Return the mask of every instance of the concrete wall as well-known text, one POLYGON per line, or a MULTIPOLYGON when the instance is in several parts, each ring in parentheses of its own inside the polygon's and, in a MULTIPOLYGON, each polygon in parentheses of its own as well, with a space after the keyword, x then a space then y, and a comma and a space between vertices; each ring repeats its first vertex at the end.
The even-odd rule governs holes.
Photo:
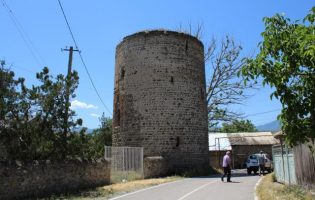
POLYGON ((161 156, 165 156, 171 159, 170 167, 200 166, 209 165, 207 117, 205 86, 204 51, 202 43, 196 38, 186 34, 176 32, 164 31, 150 31, 137 33, 126 37, 116 48, 114 102, 114 119, 113 146, 135 146, 144 147, 144 157, 161 156))
POLYGON ((28 197, 37 197, 46 196, 52 194, 75 191, 79 189, 87 188, 109 184, 110 178, 110 163, 105 160, 90 160, 82 159, 84 160, 77 159, 79 160, 59 161, 52 162, 50 161, 36 161, 23 163, 19 161, 0 161, 0 199, 24 199, 28 197))

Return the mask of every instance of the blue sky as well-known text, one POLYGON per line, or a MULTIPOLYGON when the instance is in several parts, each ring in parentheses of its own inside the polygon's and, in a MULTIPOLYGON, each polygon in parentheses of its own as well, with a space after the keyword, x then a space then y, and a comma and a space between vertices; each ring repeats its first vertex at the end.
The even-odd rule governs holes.
MULTIPOLYGON (((183 25, 190 22, 194 25, 200 23, 204 24, 203 42, 207 43, 213 36, 221 36, 225 34, 231 34, 244 48, 243 54, 247 55, 256 49, 257 45, 261 40, 260 34, 264 29, 262 18, 266 16, 272 16, 277 13, 283 13, 293 20, 303 18, 314 4, 311 0, 296 1, 290 0, 265 0, 261 1, 251 0, 193 0, 127 0, 106 1, 96 0, 79 0, 75 1, 69 0, 61 0, 64 9, 76 40, 93 81, 110 113, 105 109, 94 90, 78 54, 74 52, 73 68, 79 72, 80 80, 79 87, 76 92, 77 97, 71 100, 79 117, 82 118, 86 127, 95 128, 100 125, 98 118, 104 111, 106 116, 112 117, 113 103, 113 93, 115 58, 115 49, 117 44, 126 36, 142 30, 163 28, 174 30, 181 21, 183 25)), ((26 85, 38 84, 34 74, 47 65, 54 75, 67 73, 68 57, 68 52, 61 52, 61 48, 74 46, 74 44, 59 6, 58 0, 22 0, 4 0, 7 4, 23 29, 32 42, 29 44, 36 58, 32 54, 10 17, 1 0, 0 17, 1 26, 0 39, 0 59, 6 59, 7 67, 11 66, 17 77, 26 77, 26 85)), ((269 97, 272 90, 267 87, 258 92, 253 98, 248 101, 246 106, 234 106, 233 109, 241 111, 248 115, 274 110, 281 109, 281 105, 278 100, 271 101, 269 97)), ((274 120, 280 111, 247 117, 257 125, 264 124, 274 120)))

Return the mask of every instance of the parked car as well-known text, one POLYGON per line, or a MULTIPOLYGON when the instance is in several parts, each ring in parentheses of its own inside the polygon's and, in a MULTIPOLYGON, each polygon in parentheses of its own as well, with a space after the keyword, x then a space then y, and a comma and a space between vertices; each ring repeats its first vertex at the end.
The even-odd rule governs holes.
MULTIPOLYGON (((260 154, 250 154, 246 163, 247 173, 250 174, 251 174, 252 171, 256 174, 259 169, 258 158, 259 155, 260 157, 260 154)), ((267 154, 262 154, 265 160, 265 170, 269 172, 273 171, 273 164, 271 160, 269 159, 267 154)))

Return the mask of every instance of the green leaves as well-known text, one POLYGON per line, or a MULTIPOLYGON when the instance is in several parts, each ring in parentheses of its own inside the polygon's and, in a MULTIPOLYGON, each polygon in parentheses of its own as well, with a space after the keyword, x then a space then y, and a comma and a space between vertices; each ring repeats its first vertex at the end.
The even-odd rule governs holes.
POLYGON ((263 78, 262 85, 268 84, 276 89, 270 96, 280 100, 283 106, 282 113, 277 117, 282 120, 283 131, 289 144, 294 145, 300 142, 305 142, 309 138, 315 138, 315 77, 315 30, 313 24, 315 20, 315 6, 311 10, 312 12, 305 17, 301 25, 298 19, 292 23, 282 15, 277 14, 269 18, 264 16, 263 20, 265 23, 265 31, 261 34, 264 40, 259 44, 260 48, 260 52, 255 59, 248 59, 247 63, 242 68, 241 74, 244 78, 245 82, 251 81, 259 77, 263 78))
POLYGON ((65 111, 70 105, 65 102, 67 94, 66 87, 70 87, 69 92, 70 96, 74 96, 75 90, 78 86, 79 77, 77 72, 73 71, 69 76, 67 81, 65 76, 59 74, 55 79, 49 74, 49 70, 46 66, 42 72, 36 74, 36 76, 41 83, 39 86, 34 86, 30 89, 24 86, 24 78, 14 79, 14 73, 6 69, 2 66, 0 73, 0 82, 1 86, 0 91, 0 104, 1 108, 0 113, 0 133, 1 145, 6 144, 10 159, 30 160, 35 159, 61 159, 66 152, 67 157, 84 156, 85 151, 82 145, 86 143, 87 139, 84 134, 84 129, 79 133, 75 131, 77 127, 83 124, 82 119, 74 120, 75 112, 69 109, 68 116, 65 111), (63 138, 63 129, 69 130, 67 136, 63 138), (67 115, 68 117, 68 123, 64 123, 67 115), (67 143, 67 148, 62 144, 67 143))
POLYGON ((222 123, 222 129, 221 127, 220 132, 228 133, 243 132, 256 132, 258 131, 255 127, 250 120, 234 120, 233 122, 229 123, 222 123))

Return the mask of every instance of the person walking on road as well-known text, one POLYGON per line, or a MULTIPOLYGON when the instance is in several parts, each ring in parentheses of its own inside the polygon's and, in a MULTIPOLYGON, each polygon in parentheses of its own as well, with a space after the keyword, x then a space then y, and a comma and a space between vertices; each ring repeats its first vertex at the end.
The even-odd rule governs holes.
POLYGON ((260 176, 262 172, 264 176, 265 174, 265 157, 262 150, 261 152, 260 150, 260 155, 258 157, 259 171, 259 176, 260 176))
POLYGON ((229 179, 231 179, 231 157, 230 159, 231 152, 229 151, 228 150, 226 154, 223 158, 223 165, 224 173, 221 177, 222 182, 224 182, 224 178, 227 174, 227 182, 233 182, 229 179))

